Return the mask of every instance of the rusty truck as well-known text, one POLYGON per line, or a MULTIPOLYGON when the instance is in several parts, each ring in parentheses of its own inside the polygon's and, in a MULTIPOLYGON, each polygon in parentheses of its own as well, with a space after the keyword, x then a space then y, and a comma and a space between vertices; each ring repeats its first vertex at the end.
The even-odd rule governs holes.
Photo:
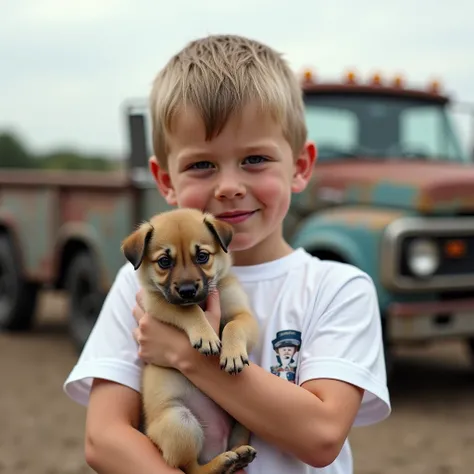
MULTIPOLYGON (((317 144, 318 158, 310 185, 305 192, 293 196, 290 212, 284 223, 284 234, 293 247, 302 247, 319 258, 349 263, 368 273, 374 282, 378 293, 388 368, 390 372, 392 349, 399 344, 421 344, 444 338, 457 338, 466 342, 466 348, 474 357, 474 167, 469 153, 462 148, 459 132, 449 112, 454 102, 434 83, 426 87, 407 87, 399 76, 386 83, 377 74, 366 81, 358 80, 351 72, 341 81, 319 81, 307 70, 302 81, 309 138, 317 144)), ((130 141, 130 154, 125 171, 118 173, 51 173, 0 171, 0 327, 6 330, 27 330, 32 325, 37 291, 44 287, 66 290, 70 300, 69 321, 72 340, 81 348, 95 321, 107 291, 124 260, 119 250, 121 240, 137 223, 168 207, 158 193, 148 172, 147 161, 151 153, 150 122, 144 103, 135 101, 126 105, 125 114, 130 141)))

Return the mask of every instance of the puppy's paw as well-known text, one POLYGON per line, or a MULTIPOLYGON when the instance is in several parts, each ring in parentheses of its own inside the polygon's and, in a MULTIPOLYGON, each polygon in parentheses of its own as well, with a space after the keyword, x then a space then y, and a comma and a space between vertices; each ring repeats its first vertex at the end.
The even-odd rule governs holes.
POLYGON ((220 361, 220 365, 221 369, 231 374, 235 374, 239 373, 244 369, 245 365, 249 365, 249 361, 248 357, 247 352, 244 348, 233 347, 229 347, 229 345, 223 345, 221 350, 220 361))
POLYGON ((211 355, 217 355, 220 353, 222 344, 219 338, 216 334, 200 335, 191 339, 191 343, 193 347, 206 356, 211 355))
POLYGON ((248 445, 243 445, 233 451, 238 455, 238 459, 232 467, 227 473, 230 474, 242 469, 246 468, 255 458, 258 452, 254 448, 248 445))

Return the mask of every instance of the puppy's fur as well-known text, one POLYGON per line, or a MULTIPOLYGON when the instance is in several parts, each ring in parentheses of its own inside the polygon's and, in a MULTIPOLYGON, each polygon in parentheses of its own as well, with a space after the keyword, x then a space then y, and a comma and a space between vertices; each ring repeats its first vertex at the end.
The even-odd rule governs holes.
MULTIPOLYGON (((228 250, 233 234, 232 226, 194 209, 177 209, 156 215, 148 222, 144 223, 122 242, 122 251, 138 272, 139 280, 144 290, 144 306, 150 315, 183 330, 189 338, 191 345, 205 355, 220 355, 221 368, 231 374, 240 373, 248 363, 248 355, 258 339, 258 325, 251 313, 246 295, 236 279, 229 271, 232 263, 228 250), (221 304, 221 340, 211 327, 201 307, 218 287, 221 304)), ((205 397, 193 384, 178 371, 146 364, 143 371, 142 388, 146 435, 161 449, 165 461, 171 466, 181 469, 188 474, 227 474, 245 467, 255 458, 256 451, 249 445, 249 431, 236 422, 222 452, 211 459, 202 453, 204 441, 204 431, 196 413, 189 409, 189 405, 200 406, 196 399, 205 397)))

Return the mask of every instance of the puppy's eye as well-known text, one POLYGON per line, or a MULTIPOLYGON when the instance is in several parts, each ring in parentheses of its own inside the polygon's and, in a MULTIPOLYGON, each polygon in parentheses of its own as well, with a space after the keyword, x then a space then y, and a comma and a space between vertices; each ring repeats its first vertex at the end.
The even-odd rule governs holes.
POLYGON ((202 251, 198 251, 196 255, 196 262, 199 264, 204 264, 208 262, 209 260, 209 253, 202 251))
POLYGON ((172 261, 170 257, 166 255, 162 255, 157 261, 157 262, 161 269, 168 269, 171 267, 172 263, 172 261))

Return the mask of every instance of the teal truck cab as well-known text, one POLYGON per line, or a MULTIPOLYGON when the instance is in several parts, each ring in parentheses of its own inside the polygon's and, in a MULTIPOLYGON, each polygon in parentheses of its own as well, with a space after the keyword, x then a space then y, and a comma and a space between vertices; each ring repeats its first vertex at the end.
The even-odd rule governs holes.
MULTIPOLYGON (((376 76, 368 83, 359 83, 351 73, 343 82, 325 83, 315 81, 307 73, 302 84, 309 138, 317 144, 318 158, 311 181, 305 193, 294 195, 284 226, 285 236, 293 247, 303 247, 316 256, 355 265, 370 275, 377 289, 389 368, 391 349, 398 344, 419 344, 443 338, 457 338, 467 341, 466 347, 474 354, 474 167, 461 148, 457 131, 447 114, 451 101, 434 86, 426 90, 405 88, 400 78, 387 85, 376 76)), ((120 252, 120 242, 139 222, 168 207, 158 193, 147 170, 147 161, 151 151, 149 121, 145 105, 134 101, 126 105, 126 121, 131 150, 125 170, 115 174, 97 172, 84 174, 71 171, 56 174, 20 171, 0 172, 0 328, 8 330, 27 330, 32 324, 37 291, 42 288, 64 289, 71 299, 69 317, 72 339, 81 348, 95 322, 104 297, 124 259, 120 252)))

